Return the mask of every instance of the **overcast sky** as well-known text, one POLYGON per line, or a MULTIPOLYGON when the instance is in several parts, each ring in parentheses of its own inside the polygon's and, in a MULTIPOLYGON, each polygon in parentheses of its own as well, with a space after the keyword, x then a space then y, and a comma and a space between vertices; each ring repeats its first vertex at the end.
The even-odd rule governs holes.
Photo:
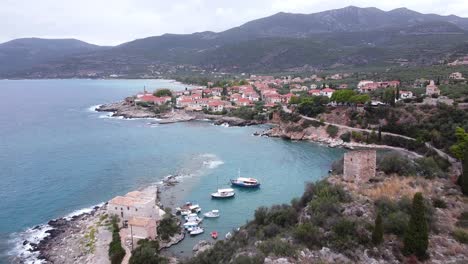
POLYGON ((399 7, 405 7, 423 13, 435 13, 445 15, 453 14, 464 17, 468 17, 468 7, 467 0, 382 0, 378 1, 372 0, 341 1, 331 0, 214 0, 62 0, 0 0, 0 43, 16 38, 29 37, 58 38, 75 38, 96 44, 105 45, 114 45, 140 38, 168 33, 191 33, 201 31, 222 31, 242 24, 251 20, 271 15, 281 11, 297 13, 311 13, 353 5, 361 7, 367 7, 374 6, 387 11, 399 7))

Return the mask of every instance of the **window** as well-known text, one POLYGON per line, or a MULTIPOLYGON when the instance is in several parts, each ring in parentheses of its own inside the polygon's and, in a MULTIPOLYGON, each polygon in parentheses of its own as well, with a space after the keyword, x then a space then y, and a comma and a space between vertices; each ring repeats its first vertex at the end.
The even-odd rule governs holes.
POLYGON ((135 207, 135 211, 138 211, 137 207, 136 209, 135 207))
POLYGON ((127 210, 131 210, 130 209, 127 205, 127 210))
POLYGON ((118 210, 117 206, 116 208, 115 206, 115 210, 118 210))

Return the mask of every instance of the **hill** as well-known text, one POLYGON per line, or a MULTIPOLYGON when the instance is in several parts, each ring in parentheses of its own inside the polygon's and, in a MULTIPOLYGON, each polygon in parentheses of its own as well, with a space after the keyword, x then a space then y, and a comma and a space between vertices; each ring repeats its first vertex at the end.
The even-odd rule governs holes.
POLYGON ((157 74, 176 73, 182 70, 190 72, 204 70, 230 72, 272 72, 320 69, 342 67, 412 65, 429 65, 442 62, 454 54, 461 54, 467 49, 468 37, 468 19, 455 16, 443 16, 432 14, 423 14, 403 8, 392 10, 388 12, 373 8, 350 7, 311 14, 301 14, 281 13, 249 22, 241 26, 217 33, 209 31, 183 35, 169 34, 139 39, 110 48, 103 48, 91 45, 70 45, 77 48, 66 49, 60 46, 49 46, 45 50, 40 44, 28 45, 24 48, 14 41, 0 45, 0 57, 3 53, 5 63, 0 63, 0 75, 35 77, 78 77, 82 74, 96 76, 107 76, 114 73, 123 76, 153 76, 157 74), (6 56, 2 49, 5 44, 11 48, 19 50, 6 56))
POLYGON ((61 59, 69 56, 75 54, 99 50, 104 48, 74 39, 51 39, 29 38, 23 38, 21 39, 17 39, 1 44, 0 45, 0 75, 3 74, 15 72, 30 68, 33 66, 55 60, 61 59))

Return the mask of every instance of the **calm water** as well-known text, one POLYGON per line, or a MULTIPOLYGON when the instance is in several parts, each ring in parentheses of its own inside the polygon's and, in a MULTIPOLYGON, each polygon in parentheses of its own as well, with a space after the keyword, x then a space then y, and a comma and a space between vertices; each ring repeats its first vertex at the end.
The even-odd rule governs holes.
MULTIPOLYGON (((317 180, 325 175, 331 162, 343 154, 342 150, 332 149, 309 143, 300 143, 252 136, 252 132, 263 129, 258 127, 232 128, 214 126, 208 122, 194 122, 169 125, 152 125, 150 120, 126 120, 107 118, 105 114, 89 111, 91 106, 121 99, 142 89, 144 85, 150 89, 166 87, 184 89, 180 84, 158 80, 38 80, 34 81, 0 81, 0 180, 0 263, 8 263, 8 255, 20 254, 19 242, 28 236, 41 236, 27 229, 47 221, 108 200, 114 196, 157 182, 166 175, 175 174, 184 176, 183 183, 171 191, 177 203, 192 201, 199 203, 204 210, 219 209, 222 215, 218 220, 205 220, 206 234, 197 238, 208 238, 210 231, 217 230, 222 235, 246 222, 258 206, 285 203, 302 194, 304 182, 317 180), (209 194, 216 189, 217 181, 225 187, 229 178, 236 177, 239 167, 244 175, 258 178, 262 183, 262 189, 255 191, 238 191, 235 199, 228 201, 211 201, 209 194)), ((196 240, 189 237, 172 251, 189 253, 196 240)))

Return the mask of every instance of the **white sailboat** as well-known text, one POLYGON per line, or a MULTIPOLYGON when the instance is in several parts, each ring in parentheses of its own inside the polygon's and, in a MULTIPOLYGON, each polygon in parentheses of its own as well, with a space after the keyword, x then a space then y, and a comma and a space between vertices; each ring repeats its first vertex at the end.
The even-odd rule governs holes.
MULTIPOLYGON (((212 198, 232 198, 234 197, 235 193, 234 189, 230 188, 220 189, 218 188, 217 192, 211 193, 212 198)), ((217 186, 219 186, 218 177, 217 175, 217 186)))

